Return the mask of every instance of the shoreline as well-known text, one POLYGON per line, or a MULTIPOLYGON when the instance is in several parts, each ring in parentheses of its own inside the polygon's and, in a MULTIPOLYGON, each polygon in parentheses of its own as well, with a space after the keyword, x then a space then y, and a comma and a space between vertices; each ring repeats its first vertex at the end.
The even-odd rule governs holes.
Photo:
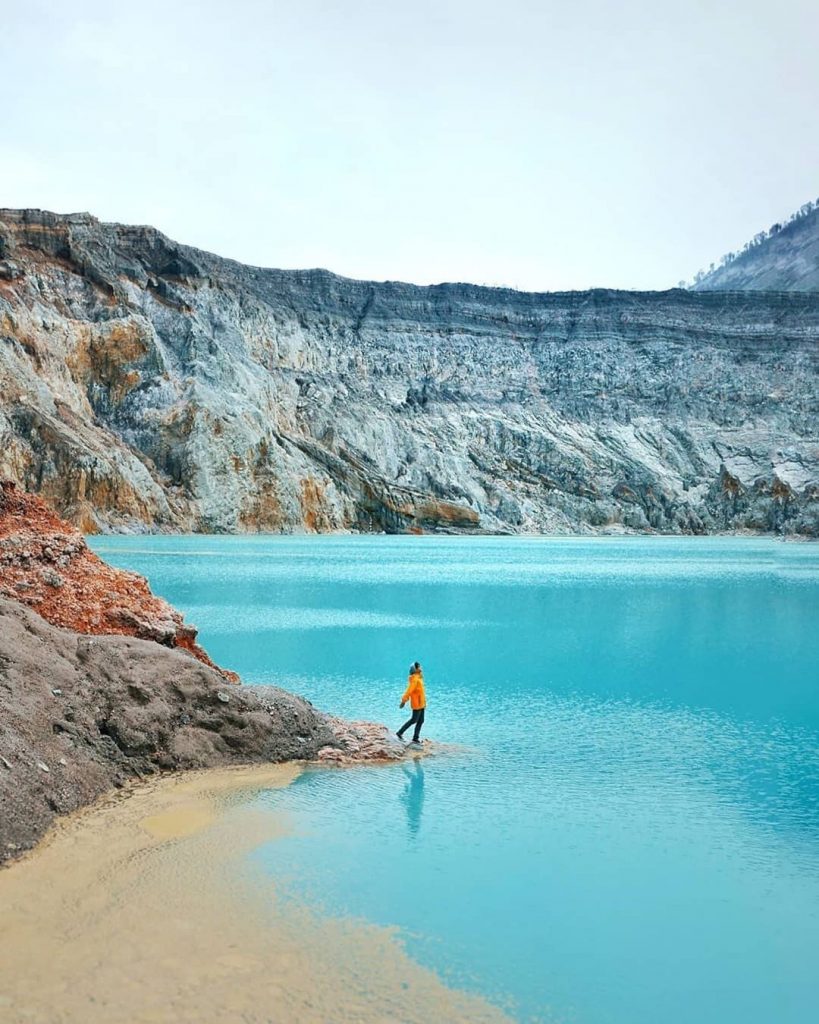
POLYGON ((309 907, 277 899, 275 883, 248 863, 246 853, 287 833, 291 826, 284 815, 255 810, 247 805, 259 790, 289 785, 304 768, 292 763, 177 773, 128 785, 57 821, 38 846, 0 871, 0 946, 0 1015, 11 1024, 47 1019, 52 1024, 162 1024, 194 1019, 201 1024, 230 1024, 239 1019, 256 1024, 323 1024, 327 1021, 372 1024, 390 1020, 421 1024, 437 1019, 458 1024, 508 1024, 506 1013, 477 996, 447 988, 435 973, 412 961, 394 930, 358 921, 322 917, 309 907))
MULTIPOLYGON (((82 535, 93 548, 97 541, 112 538, 166 537, 171 538, 204 537, 225 538, 229 537, 245 539, 258 538, 266 539, 281 538, 289 540, 331 538, 343 539, 384 537, 396 539, 400 537, 449 540, 454 539, 501 540, 509 539, 570 541, 655 539, 660 540, 764 540, 803 543, 819 543, 819 536, 810 533, 741 529, 730 531, 690 532, 619 530, 595 530, 588 533, 530 532, 519 531, 493 532, 488 530, 452 532, 440 530, 418 533, 410 531, 399 532, 342 530, 278 532, 264 531, 215 533, 208 531, 146 530, 99 531, 82 535)), ((151 549, 151 555, 167 554, 151 549)))
POLYGON ((407 756, 407 751, 383 725, 348 722, 323 713, 307 701, 277 687, 256 688, 228 682, 220 672, 185 651, 130 636, 82 634, 50 624, 34 610, 0 596, 0 864, 35 846, 55 819, 77 809, 131 780, 179 770, 304 761, 391 761, 407 756))

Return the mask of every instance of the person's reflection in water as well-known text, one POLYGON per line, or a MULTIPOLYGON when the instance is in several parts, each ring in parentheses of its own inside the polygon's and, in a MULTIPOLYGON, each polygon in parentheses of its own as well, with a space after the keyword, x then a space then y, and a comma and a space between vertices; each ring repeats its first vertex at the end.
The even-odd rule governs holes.
POLYGON ((404 765, 402 767, 407 781, 401 796, 402 801, 405 805, 409 833, 413 838, 418 835, 420 828, 424 797, 424 771, 419 759, 414 759, 414 771, 404 765))

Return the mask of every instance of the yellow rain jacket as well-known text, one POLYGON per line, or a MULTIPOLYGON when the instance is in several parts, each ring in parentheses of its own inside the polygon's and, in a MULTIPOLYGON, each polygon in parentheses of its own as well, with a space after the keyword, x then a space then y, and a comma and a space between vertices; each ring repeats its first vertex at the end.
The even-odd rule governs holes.
POLYGON ((412 710, 425 709, 426 703, 423 676, 422 672, 414 672, 410 674, 407 688, 402 698, 401 702, 402 706, 409 700, 412 710))

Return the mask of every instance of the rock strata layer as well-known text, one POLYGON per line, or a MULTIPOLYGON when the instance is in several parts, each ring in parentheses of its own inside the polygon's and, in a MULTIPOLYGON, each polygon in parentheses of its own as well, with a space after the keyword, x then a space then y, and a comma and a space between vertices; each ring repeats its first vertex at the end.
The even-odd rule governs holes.
POLYGON ((278 271, 247 267, 173 242, 154 229, 101 223, 86 213, 64 216, 31 210, 0 213, 0 473, 43 495, 83 530, 133 529, 219 531, 673 532, 702 533, 748 530, 812 536, 819 535, 819 294, 807 291, 591 292, 535 294, 457 284, 430 287, 351 281, 323 271, 278 271))

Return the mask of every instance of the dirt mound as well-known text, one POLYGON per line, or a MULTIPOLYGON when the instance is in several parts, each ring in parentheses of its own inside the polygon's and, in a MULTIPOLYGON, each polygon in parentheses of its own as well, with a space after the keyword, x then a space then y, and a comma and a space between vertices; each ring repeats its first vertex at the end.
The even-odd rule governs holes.
POLYGON ((113 786, 156 771, 314 758, 320 750, 339 743, 327 718, 306 701, 276 688, 268 688, 263 701, 250 688, 226 685, 223 675, 185 653, 131 637, 113 636, 91 637, 55 628, 21 604, 0 598, 0 862, 33 845, 56 815, 78 808, 113 786))
POLYGON ((0 483, 0 595, 26 604, 52 624, 89 635, 124 635, 154 641, 166 647, 183 649, 205 664, 216 669, 233 682, 239 681, 235 674, 218 668, 196 642, 197 630, 163 599, 152 594, 146 580, 137 574, 109 566, 90 550, 80 532, 63 520, 40 498, 21 491, 7 480, 0 483))

